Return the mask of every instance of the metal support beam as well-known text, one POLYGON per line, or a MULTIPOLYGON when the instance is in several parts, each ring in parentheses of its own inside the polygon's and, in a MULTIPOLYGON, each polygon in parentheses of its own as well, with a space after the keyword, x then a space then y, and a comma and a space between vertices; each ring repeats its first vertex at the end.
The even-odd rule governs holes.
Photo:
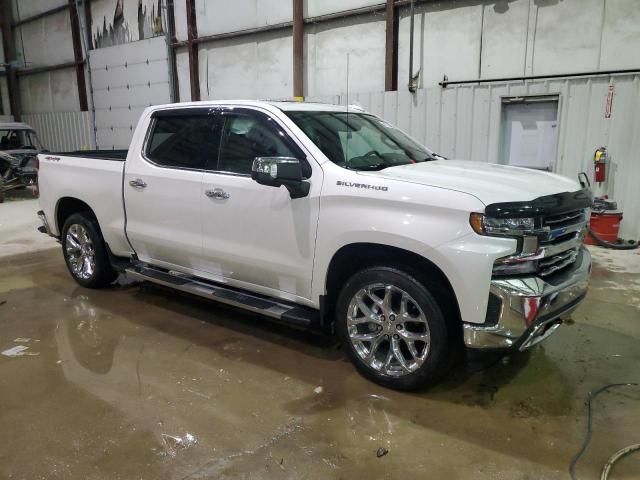
POLYGON ((303 0, 293 0, 293 87, 293 95, 296 100, 302 101, 304 97, 303 59, 304 25, 304 9, 303 0))
POLYGON ((167 0, 167 44, 169 60, 169 75, 171 92, 170 93, 172 102, 180 102, 179 93, 177 71, 176 51, 175 42, 176 44, 175 27, 175 17, 174 0, 167 0))
POLYGON ((13 31, 11 27, 12 9, 11 4, 9 0, 0 0, 0 25, 2 29, 2 35, 4 50, 5 64, 5 69, 9 94, 10 111, 16 121, 20 121, 21 117, 21 110, 19 86, 18 78, 16 74, 17 69, 14 66, 17 59, 13 31))
POLYGON ((515 81, 546 80, 551 79, 600 76, 632 74, 640 74, 640 69, 624 69, 620 70, 591 71, 576 73, 553 74, 513 77, 506 77, 483 79, 459 80, 449 81, 446 76, 439 84, 441 87, 445 88, 450 85, 477 84, 510 82, 515 81))
POLYGON ((93 49, 92 26, 91 0, 84 0, 84 13, 85 17, 84 19, 86 34, 86 44, 87 56, 89 51, 89 50, 93 49))
POLYGON ((398 33, 399 27, 398 10, 394 4, 394 0, 387 0, 386 5, 386 31, 385 54, 385 91, 397 91, 398 60, 398 33))
POLYGON ((25 69, 15 70, 16 75, 20 77, 37 74, 50 72, 65 69, 73 68, 77 68, 83 66, 85 62, 83 61, 77 62, 73 61, 71 62, 67 62, 60 64, 38 67, 31 68, 25 69))
POLYGON ((194 42, 198 38, 195 5, 195 0, 186 0, 186 6, 187 28, 188 38, 187 43, 189 62, 190 83, 191 91, 191 101, 200 101, 199 71, 198 54, 198 43, 194 42))
POLYGON ((83 52, 81 34, 77 8, 76 7, 75 0, 69 0, 70 21, 76 71, 76 77, 79 102, 81 111, 88 111, 88 107, 87 90, 85 77, 83 52))
POLYGON ((71 3, 62 5, 40 13, 34 15, 29 17, 22 18, 17 20, 11 24, 13 28, 50 16, 63 11, 70 7, 71 3))

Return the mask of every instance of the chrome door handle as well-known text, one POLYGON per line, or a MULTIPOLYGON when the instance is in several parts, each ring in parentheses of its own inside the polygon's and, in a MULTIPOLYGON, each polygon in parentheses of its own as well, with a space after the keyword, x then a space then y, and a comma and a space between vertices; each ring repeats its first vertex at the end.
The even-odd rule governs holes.
POLYGON ((205 191, 205 195, 210 198, 213 198, 217 200, 224 200, 229 199, 230 195, 222 189, 218 188, 216 188, 212 190, 207 190, 205 191))
POLYGON ((129 181, 129 185, 132 187, 141 189, 146 187, 148 185, 143 180, 138 178, 138 179, 133 180, 129 181))

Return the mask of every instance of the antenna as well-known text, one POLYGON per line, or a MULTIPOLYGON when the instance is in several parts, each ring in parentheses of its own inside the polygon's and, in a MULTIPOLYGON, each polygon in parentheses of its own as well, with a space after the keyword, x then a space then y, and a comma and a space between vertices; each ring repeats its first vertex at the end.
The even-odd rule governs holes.
POLYGON ((345 151, 345 164, 348 169, 349 167, 349 140, 351 136, 350 126, 349 121, 349 67, 350 53, 347 51, 346 81, 347 85, 346 86, 346 115, 347 131, 345 151))

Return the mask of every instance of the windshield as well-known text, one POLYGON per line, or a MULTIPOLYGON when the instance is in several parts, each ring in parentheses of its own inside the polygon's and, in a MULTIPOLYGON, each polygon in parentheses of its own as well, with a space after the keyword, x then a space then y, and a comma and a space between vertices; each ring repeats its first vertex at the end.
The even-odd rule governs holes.
POLYGON ((413 140, 401 131, 388 123, 372 115, 363 113, 314 111, 292 111, 286 113, 332 162, 345 168, 356 170, 380 170, 389 167, 433 160, 439 158, 426 148, 413 140))
POLYGON ((34 131, 22 129, 0 129, 0 151, 14 150, 29 149, 38 150, 38 151, 42 150, 41 144, 39 142, 34 131))

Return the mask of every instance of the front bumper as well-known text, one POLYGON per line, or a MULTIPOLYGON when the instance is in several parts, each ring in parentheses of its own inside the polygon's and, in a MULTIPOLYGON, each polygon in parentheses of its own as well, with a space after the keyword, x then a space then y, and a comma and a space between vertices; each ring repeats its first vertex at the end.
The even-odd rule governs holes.
POLYGON ((552 280, 545 281, 538 277, 527 277, 491 280, 490 293, 495 296, 498 310, 495 320, 484 324, 463 324, 465 343, 467 347, 480 349, 503 348, 513 348, 525 350, 545 339, 560 326, 562 317, 569 315, 585 297, 591 272, 591 257, 587 249, 582 247, 576 260, 572 267, 552 280))

